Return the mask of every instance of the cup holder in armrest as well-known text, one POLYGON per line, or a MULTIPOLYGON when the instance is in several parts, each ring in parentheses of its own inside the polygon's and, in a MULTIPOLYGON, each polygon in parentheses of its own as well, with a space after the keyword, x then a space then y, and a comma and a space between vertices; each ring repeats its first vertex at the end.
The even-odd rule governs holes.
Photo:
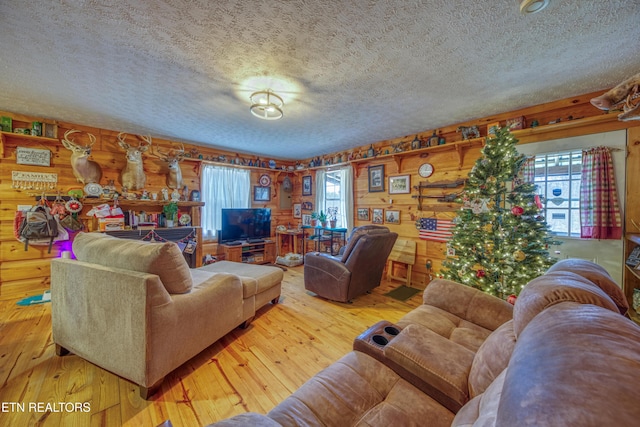
POLYGON ((394 336, 398 335, 400 331, 399 329, 393 326, 387 326, 383 329, 385 333, 389 335, 394 336))
POLYGON ((397 326, 388 321, 384 320, 372 326, 356 338, 354 341, 353 349, 367 354, 381 361, 384 359, 384 347, 389 344, 392 339, 399 334, 401 329, 397 326))
POLYGON ((389 343, 389 340, 383 336, 381 335, 376 335, 378 334, 371 336, 372 341, 377 344, 381 346, 384 346, 389 343))

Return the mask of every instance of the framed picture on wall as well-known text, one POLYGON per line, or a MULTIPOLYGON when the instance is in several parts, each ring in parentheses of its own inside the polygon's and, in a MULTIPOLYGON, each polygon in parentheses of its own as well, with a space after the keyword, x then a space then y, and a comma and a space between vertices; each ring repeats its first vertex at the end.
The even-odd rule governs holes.
POLYGON ((384 165, 378 165, 374 166, 368 166, 368 192, 381 192, 385 191, 384 184, 385 181, 384 176, 384 165))
POLYGON ((357 211, 357 219, 361 221, 368 221, 370 220, 369 213, 369 208, 358 208, 357 211))
POLYGON ((302 214, 302 225, 305 226, 310 226, 311 224, 311 215, 309 214, 302 214))
POLYGON ((271 187, 255 186, 254 187, 254 195, 253 200, 256 201, 270 201, 271 199, 271 187))
POLYGON ((293 217, 296 218, 301 218, 302 205, 300 204, 294 204, 293 207, 293 217))
POLYGON ((373 208, 372 210, 373 212, 372 217, 372 223, 377 224, 383 224, 383 220, 384 216, 383 217, 384 210, 380 208, 373 208))
POLYGON ((400 176, 389 177, 389 194, 405 194, 410 193, 411 188, 410 185, 410 175, 404 175, 400 176))
POLYGON ((302 179, 302 195, 305 196, 311 196, 312 194, 312 178, 309 174, 309 176, 303 176, 302 179))
POLYGON ((385 215, 385 222, 389 224, 400 224, 400 211, 398 210, 386 210, 385 215))

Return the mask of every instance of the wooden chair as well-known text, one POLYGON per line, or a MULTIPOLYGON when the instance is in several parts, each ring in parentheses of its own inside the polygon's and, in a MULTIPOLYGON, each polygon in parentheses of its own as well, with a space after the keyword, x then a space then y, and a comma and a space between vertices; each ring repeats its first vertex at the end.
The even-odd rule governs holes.
POLYGON ((412 240, 405 240, 397 239, 388 258, 387 273, 387 279, 392 280, 406 281, 406 286, 411 287, 411 283, 412 267, 415 263, 417 243, 412 240), (406 265, 406 277, 398 276, 394 276, 393 271, 394 263, 401 263, 406 265))

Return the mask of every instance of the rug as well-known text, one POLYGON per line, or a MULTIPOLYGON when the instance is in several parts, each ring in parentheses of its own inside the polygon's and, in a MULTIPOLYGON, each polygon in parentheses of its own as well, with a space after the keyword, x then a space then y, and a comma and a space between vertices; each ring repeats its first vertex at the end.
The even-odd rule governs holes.
POLYGON ((45 294, 28 297, 17 302, 17 305, 24 306, 28 306, 30 305, 43 303, 52 301, 51 300, 51 296, 50 291, 46 291, 43 293, 45 294))
POLYGON ((399 287, 383 295, 385 295, 398 300, 403 301, 407 300, 413 296, 421 291, 421 289, 409 287, 403 285, 399 287))

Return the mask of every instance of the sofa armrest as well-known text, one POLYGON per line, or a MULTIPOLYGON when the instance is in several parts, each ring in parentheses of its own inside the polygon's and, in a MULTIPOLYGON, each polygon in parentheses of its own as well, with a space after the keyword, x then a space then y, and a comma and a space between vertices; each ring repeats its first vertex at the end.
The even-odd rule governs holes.
POLYGON ((316 282, 323 282, 329 280, 340 282, 348 281, 351 272, 346 268, 345 264, 333 257, 316 252, 306 254, 304 259, 305 271, 305 283, 316 282))
POLYGON ((392 368, 401 367, 395 371, 417 387, 438 401, 453 412, 457 412, 469 399, 468 378, 475 354, 464 347, 430 330, 417 325, 407 325, 384 349, 384 356, 393 364, 392 368))
POLYGON ((452 281, 444 279, 436 279, 429 283, 423 294, 423 303, 433 306, 492 331, 513 317, 513 306, 505 301, 474 288, 452 281))
POLYGON ((153 385, 154 380, 147 377, 146 362, 150 358, 147 354, 151 312, 154 306, 160 306, 170 303, 171 298, 157 275, 113 268, 67 259, 52 259, 51 264, 51 284, 52 304, 51 309, 53 341, 83 358, 103 368, 145 387, 153 385))

